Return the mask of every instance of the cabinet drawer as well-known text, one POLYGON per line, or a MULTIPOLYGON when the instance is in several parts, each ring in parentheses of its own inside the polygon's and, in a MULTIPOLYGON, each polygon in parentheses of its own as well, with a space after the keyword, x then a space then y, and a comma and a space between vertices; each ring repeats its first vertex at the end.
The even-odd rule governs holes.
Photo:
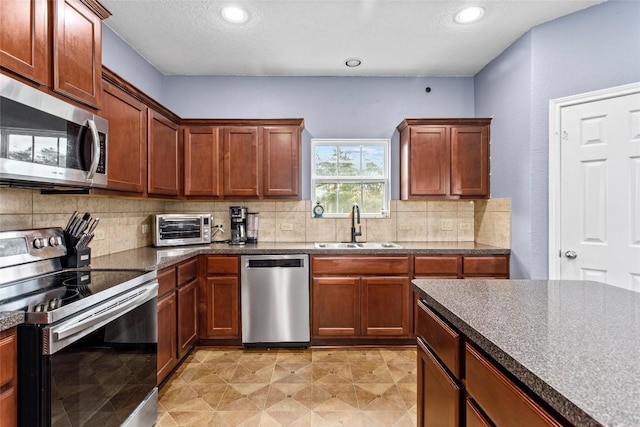
POLYGON ((416 256, 414 263, 414 276, 433 276, 457 278, 461 269, 461 256, 416 256))
POLYGON ((465 354, 466 370, 465 368, 466 387, 469 394, 478 404, 495 425, 502 426, 521 426, 525 425, 548 426, 560 426, 561 424, 554 419, 539 405, 535 402, 521 389, 501 372, 488 360, 467 343, 465 354))
POLYGON ((192 281, 196 279, 198 274, 198 265, 197 258, 188 261, 180 264, 177 268, 177 280, 178 286, 181 286, 192 281))
POLYGON ((409 258, 406 256, 370 256, 329 256, 325 257, 312 257, 312 271, 314 275, 323 274, 330 274, 335 275, 342 274, 365 275, 407 275, 409 270, 409 258))
POLYGON ((208 275, 239 274, 239 262, 238 257, 234 256, 208 256, 206 260, 206 270, 208 275))
POLYGON ((174 290, 175 290, 177 281, 176 280, 176 269, 172 267, 160 271, 157 278, 159 283, 158 296, 160 297, 174 290))
POLYGON ((0 389, 5 385, 11 383, 14 379, 17 360, 17 343, 15 329, 11 329, 0 333, 0 389))
POLYGON ((456 378, 460 379, 460 365, 461 343, 460 335, 447 325, 420 300, 417 300, 417 315, 416 334, 424 339, 429 346, 456 378))
POLYGON ((466 399, 466 427, 491 427, 492 424, 487 420, 471 399, 466 399))
POLYGON ((469 276, 478 275, 495 277, 500 276, 507 277, 509 272, 508 257, 504 256, 465 256, 463 259, 463 276, 469 276))

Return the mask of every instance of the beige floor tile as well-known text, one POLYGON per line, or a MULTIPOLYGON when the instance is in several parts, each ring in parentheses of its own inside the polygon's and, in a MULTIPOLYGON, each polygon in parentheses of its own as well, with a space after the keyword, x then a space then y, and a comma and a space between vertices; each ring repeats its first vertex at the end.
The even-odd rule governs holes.
POLYGON ((261 426, 316 427, 333 426, 402 427, 416 425, 416 350, 412 348, 341 348, 250 350, 205 347, 196 349, 183 363, 160 390, 157 425, 161 427, 188 426, 261 426))

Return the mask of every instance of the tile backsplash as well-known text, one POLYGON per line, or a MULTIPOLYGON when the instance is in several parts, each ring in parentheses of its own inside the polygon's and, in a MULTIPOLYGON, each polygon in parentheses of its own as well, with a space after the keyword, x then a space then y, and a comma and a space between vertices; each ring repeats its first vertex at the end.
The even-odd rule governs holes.
MULTIPOLYGON (((88 212, 101 219, 98 228, 104 231, 104 239, 94 239, 91 245, 94 257, 150 245, 152 240, 151 227, 151 215, 157 213, 179 213, 183 212, 212 213, 213 225, 221 224, 225 232, 216 238, 223 240, 229 238, 229 205, 246 205, 250 212, 259 212, 259 242, 294 242, 339 241, 349 240, 351 219, 313 218, 311 214, 311 201, 279 201, 209 202, 171 201, 106 197, 59 195, 42 195, 39 191, 3 188, 0 192, 0 230, 57 226, 63 227, 73 211, 88 212)), ((370 241, 471 241, 510 248, 510 198, 468 201, 391 201, 389 218, 361 218, 362 236, 358 239, 370 241)))

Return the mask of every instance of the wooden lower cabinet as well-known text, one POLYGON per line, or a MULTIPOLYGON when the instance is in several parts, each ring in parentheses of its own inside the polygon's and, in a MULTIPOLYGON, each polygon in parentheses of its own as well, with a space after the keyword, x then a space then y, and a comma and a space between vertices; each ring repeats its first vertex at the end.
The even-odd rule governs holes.
POLYGON ((361 317, 361 333, 367 337, 386 336, 406 336, 410 330, 410 306, 410 282, 408 277, 362 277, 361 282, 362 291, 361 306, 362 310, 361 317))
POLYGON ((157 359, 157 383, 159 384, 164 380, 177 364, 177 343, 176 324, 177 318, 176 299, 175 292, 172 292, 158 300, 158 336, 157 359))
POLYGON ((422 339, 418 337, 418 365, 417 382, 418 400, 417 405, 418 427, 431 426, 455 427, 460 425, 460 403, 461 389, 457 382, 451 377, 424 343, 422 339))
POLYGON ((198 337, 198 318, 197 314, 198 306, 198 258, 193 258, 176 266, 161 270, 158 274, 159 287, 158 310, 158 346, 157 379, 159 385, 175 367, 194 346, 198 337))
POLYGON ((313 256, 311 265, 312 303, 312 339, 332 338, 336 339, 399 338, 406 338, 410 336, 411 327, 410 305, 409 256, 313 256))
POLYGON ((462 426, 475 427, 498 426, 559 426, 564 424, 539 404, 536 397, 509 378, 498 365, 483 354, 461 333, 443 319, 421 299, 417 297, 416 312, 416 328, 418 355, 417 417, 419 426, 462 426))
POLYGON ((239 256, 221 256, 211 255, 201 257, 201 273, 199 283, 200 292, 199 301, 199 317, 200 327, 199 338, 204 339, 216 339, 237 340, 241 339, 240 322, 240 290, 239 267, 239 256))
POLYGON ((178 288, 177 293, 177 341, 178 356, 181 358, 193 347, 198 337, 198 317, 197 280, 194 279, 185 285, 178 288))
POLYGON ((314 277, 312 281, 312 335, 319 337, 333 336, 346 337, 354 337, 360 334, 360 279, 352 277, 314 277))
POLYGON ((17 423, 17 338, 16 327, 0 332, 0 427, 15 427, 17 423))

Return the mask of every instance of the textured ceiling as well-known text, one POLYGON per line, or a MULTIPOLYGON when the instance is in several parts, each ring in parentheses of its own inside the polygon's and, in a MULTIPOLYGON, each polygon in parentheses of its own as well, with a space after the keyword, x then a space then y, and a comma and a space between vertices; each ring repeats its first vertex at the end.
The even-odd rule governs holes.
POLYGON ((105 22, 108 26, 161 72, 169 75, 337 76, 472 76, 532 27, 602 2, 604 0, 534 0, 487 0, 465 1, 397 0, 260 0, 238 1, 198 0, 99 0, 113 15, 105 22), (486 10, 482 21, 465 25, 455 23, 454 16, 464 5, 482 5, 486 10), (231 4, 240 5, 249 11, 250 19, 242 25, 228 23, 221 18, 220 9, 231 4), (362 66, 348 69, 343 61, 351 57, 362 58, 362 66))

